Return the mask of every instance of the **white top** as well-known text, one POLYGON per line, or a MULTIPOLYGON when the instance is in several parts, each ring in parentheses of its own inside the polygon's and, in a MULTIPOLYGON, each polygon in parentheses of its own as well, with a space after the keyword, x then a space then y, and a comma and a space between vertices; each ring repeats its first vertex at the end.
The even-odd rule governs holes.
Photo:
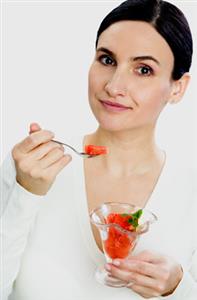
MULTIPOLYGON (((4 163, 2 170, 3 177, 1 181, 3 197, 1 232, 3 244, 2 250, 3 276, 1 276, 1 300, 7 300, 10 294, 9 300, 52 300, 57 299, 66 300, 71 299, 90 300, 94 299, 115 300, 140 300, 144 299, 127 288, 111 288, 97 283, 94 277, 95 267, 105 262, 103 253, 98 249, 92 233, 89 219, 84 180, 83 159, 73 154, 73 160, 58 176, 54 184, 46 197, 33 195, 21 187, 15 180, 15 170, 13 161, 10 154, 4 163)), ((145 249, 152 250, 174 257, 184 267, 184 275, 181 282, 173 294, 164 298, 175 300, 197 300, 197 200, 194 181, 196 178, 191 168, 179 165, 168 155, 161 175, 146 207, 157 215, 158 221, 151 227, 149 232, 142 236, 135 250, 136 253, 145 249)), ((80 138, 75 145, 77 149, 82 149, 82 142, 80 138)), ((108 199, 103 199, 105 203, 108 199)))

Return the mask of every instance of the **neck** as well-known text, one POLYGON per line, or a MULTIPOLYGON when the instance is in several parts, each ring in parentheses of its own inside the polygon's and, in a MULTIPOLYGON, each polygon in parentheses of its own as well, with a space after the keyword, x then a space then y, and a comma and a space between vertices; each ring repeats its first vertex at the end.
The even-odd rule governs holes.
POLYGON ((155 143, 154 132, 155 131, 153 127, 139 128, 135 129, 125 132, 110 132, 103 129, 99 127, 93 135, 91 135, 91 142, 99 145, 103 145, 109 147, 109 154, 101 157, 103 165, 112 175, 117 177, 122 176, 126 177, 135 174, 143 174, 149 171, 157 164, 163 160, 163 156, 158 148, 155 143))

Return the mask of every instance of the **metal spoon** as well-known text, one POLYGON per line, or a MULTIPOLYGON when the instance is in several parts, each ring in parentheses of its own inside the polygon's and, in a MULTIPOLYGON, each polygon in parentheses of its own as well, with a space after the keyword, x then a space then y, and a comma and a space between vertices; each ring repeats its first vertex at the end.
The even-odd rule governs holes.
POLYGON ((91 155, 84 152, 80 152, 78 151, 70 145, 56 140, 51 140, 54 142, 67 147, 74 151, 74 152, 84 158, 89 158, 97 156, 99 154, 93 154, 91 155))

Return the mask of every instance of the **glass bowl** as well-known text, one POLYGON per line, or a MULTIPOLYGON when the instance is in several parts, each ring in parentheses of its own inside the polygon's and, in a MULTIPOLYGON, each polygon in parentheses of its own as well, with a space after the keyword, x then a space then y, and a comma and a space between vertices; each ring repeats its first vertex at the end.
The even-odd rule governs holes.
MULTIPOLYGON (((157 216, 147 209, 143 209, 134 205, 127 203, 107 202, 91 211, 90 215, 90 219, 92 223, 98 228, 100 235, 102 243, 103 250, 107 263, 112 263, 113 259, 125 259, 130 256, 138 241, 140 236, 145 233, 149 230, 151 224, 157 220, 157 216), (134 214, 142 209, 142 214, 139 218, 137 227, 132 230, 128 230, 119 225, 109 221, 109 215, 117 214, 125 216, 127 215, 134 214)), ((95 276, 98 282, 105 284, 109 286, 118 287, 122 287, 129 284, 120 280, 110 276, 103 266, 99 266, 96 271, 95 276)))

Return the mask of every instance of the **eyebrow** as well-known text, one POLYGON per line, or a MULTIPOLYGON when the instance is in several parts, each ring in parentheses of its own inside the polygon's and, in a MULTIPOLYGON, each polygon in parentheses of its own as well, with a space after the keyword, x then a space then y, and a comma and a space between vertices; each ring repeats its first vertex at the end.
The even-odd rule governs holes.
MULTIPOLYGON (((131 60, 134 61, 146 60, 150 60, 154 61, 157 65, 160 65, 159 61, 155 58, 152 56, 146 55, 142 55, 144 56, 131 57, 131 60)), ((104 47, 99 47, 101 48, 96 49, 96 53, 97 52, 101 51, 106 53, 116 58, 116 55, 110 50, 104 47)))

